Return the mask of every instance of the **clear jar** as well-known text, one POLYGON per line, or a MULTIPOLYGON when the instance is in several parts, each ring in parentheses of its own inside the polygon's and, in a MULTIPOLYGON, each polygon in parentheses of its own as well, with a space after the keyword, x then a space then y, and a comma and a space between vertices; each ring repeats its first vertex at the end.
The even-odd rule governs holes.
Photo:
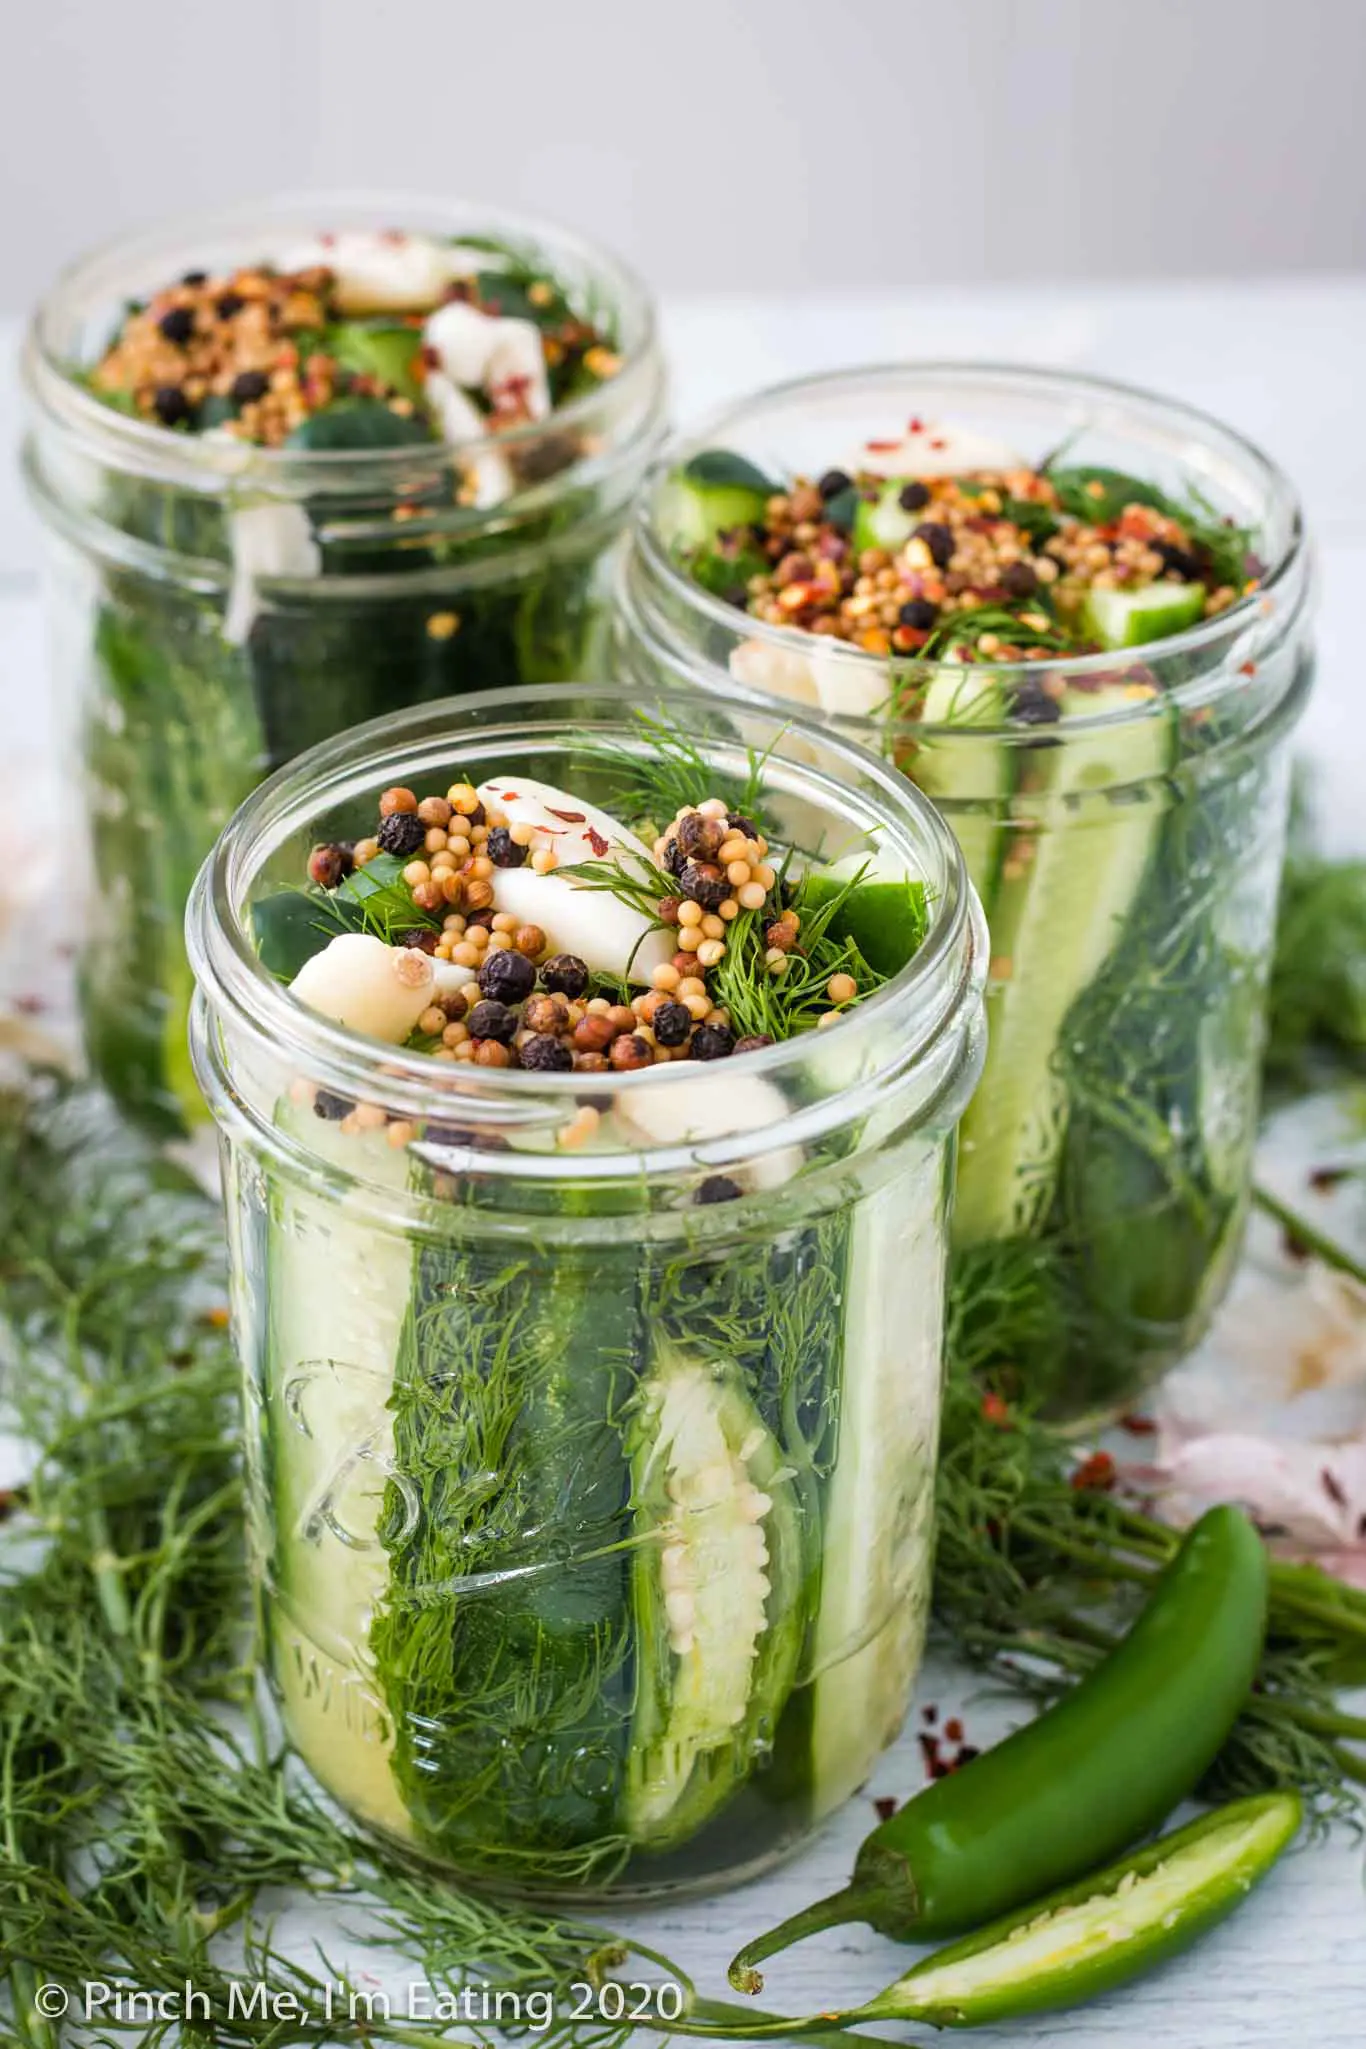
POLYGON ((779 387, 740 404, 662 456, 640 499, 624 574, 617 654, 624 671, 649 684, 686 682, 730 698, 787 696, 887 758, 929 793, 957 833, 992 932, 988 1067, 963 1125, 953 1232, 965 1349, 1010 1369, 1053 1416, 1085 1424, 1120 1411, 1199 1339, 1224 1292, 1240 1249, 1258 1110, 1263 1014, 1288 800, 1289 736, 1312 680, 1310 564, 1298 502, 1286 479, 1256 448, 1200 413, 1115 384, 1048 372, 975 366, 911 365, 827 376, 779 387), (696 585, 675 560, 670 475, 702 449, 731 449, 773 478, 821 474, 916 416, 989 435, 1034 461, 1065 444, 1068 462, 1121 468, 1183 498, 1194 489, 1256 534, 1265 570, 1254 592, 1182 634, 1132 653, 962 667, 887 658, 752 619, 696 585), (1010 687, 1026 678, 1062 700, 1066 715, 1042 729, 973 712, 960 723, 925 719, 922 702, 945 673, 1010 687), (1108 709, 1097 715, 1086 700, 1104 685, 1108 709))
POLYGON ((54 654, 90 827, 91 917, 81 952, 80 1002, 91 1063, 121 1101, 171 1130, 203 1112, 185 1046, 190 979, 181 936, 185 902, 197 869, 238 804, 267 770, 357 722, 460 692, 578 674, 590 662, 602 622, 602 568, 661 431, 666 388, 651 303, 641 284, 614 259, 562 232, 469 204, 315 195, 185 222, 107 247, 64 274, 37 312, 26 343, 27 483, 52 541, 54 654), (474 444, 331 452, 265 449, 170 432, 100 403, 72 373, 94 361, 126 304, 192 268, 216 271, 270 258, 326 224, 381 229, 398 218, 406 229, 447 238, 492 234, 524 251, 613 333, 623 364, 616 376, 540 421, 474 444), (497 449, 517 478, 512 493, 483 511, 456 503, 456 487, 497 449), (288 575, 261 564, 294 561, 288 575))
POLYGON ((766 749, 766 812, 804 844, 899 854, 933 889, 933 929, 913 963, 837 1026, 722 1063, 607 1077, 444 1065, 357 1037, 299 1006, 258 964, 247 932, 253 901, 396 782, 417 788, 520 770, 608 802, 591 749, 604 740, 643 757, 653 745, 624 692, 567 686, 475 696, 360 729, 273 776, 237 813, 196 885, 187 922, 195 975, 192 1057, 220 1132, 247 1419, 250 1521, 276 1691, 290 1738, 323 1784, 366 1823, 474 1879, 543 1895, 708 1887, 762 1870, 858 1786, 904 1716, 921 1650, 929 1599, 948 1202, 955 1127, 981 1063, 985 934, 952 837, 924 800, 883 766, 827 733, 687 699, 669 706, 721 774, 766 749), (342 1133, 335 1098, 372 1104, 407 1127, 342 1133), (588 1098, 602 1113, 595 1137, 569 1150, 561 1141, 588 1098))

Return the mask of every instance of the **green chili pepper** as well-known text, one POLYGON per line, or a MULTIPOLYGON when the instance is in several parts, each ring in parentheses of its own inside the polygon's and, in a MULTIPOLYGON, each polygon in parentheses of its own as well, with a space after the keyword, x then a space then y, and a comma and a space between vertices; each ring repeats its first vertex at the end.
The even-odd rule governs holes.
MULTIPOLYGON (((1076 1886, 1054 1894, 927 1958, 863 2006, 789 2022, 765 2018, 744 2028, 747 2036, 822 2036, 849 2023, 895 2020, 918 2021, 940 2028, 978 2026, 1077 2005, 1122 1985, 1186 1948, 1233 1910, 1293 1841, 1302 1820, 1302 1802, 1294 1792, 1250 1798, 1215 1810, 1076 1886)), ((719 2032, 718 2023, 732 2011, 698 2001, 691 2033, 719 2032)))
POLYGON ((864 1839, 850 1885, 747 1945, 730 1966, 736 1989, 756 1992, 763 1981, 753 1965, 808 1934, 858 1919, 899 1940, 932 1940, 979 1926, 1080 1877, 1152 1829, 1196 1786, 1216 1756, 1250 1691, 1258 1665, 1266 1624, 1267 1562, 1261 1539, 1241 1510, 1219 1506, 1191 1529, 1125 1640, 1063 1700, 961 1771, 934 1783, 864 1839))

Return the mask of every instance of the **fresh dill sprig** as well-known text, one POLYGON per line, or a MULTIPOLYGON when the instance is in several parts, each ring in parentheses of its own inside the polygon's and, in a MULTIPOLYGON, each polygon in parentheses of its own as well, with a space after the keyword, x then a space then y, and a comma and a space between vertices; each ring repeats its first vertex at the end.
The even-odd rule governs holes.
MULTIPOLYGON (((0 1350, 15 1425, 33 1455, 17 1511, 0 1524, 0 1998, 9 2038, 31 2049, 54 2049, 56 2029, 33 2009, 36 1986, 101 1979, 153 1993, 189 1981, 209 1995, 217 2044, 368 2043, 375 2029, 328 2004, 339 1974, 323 1957, 303 1966, 277 1948, 270 1915, 280 1887, 330 1903, 337 1936, 352 1906, 439 1985, 456 1990, 475 1974, 492 1986, 561 1988, 599 1972, 627 1951, 601 1926, 478 1898, 422 1875, 353 1829, 281 1760, 255 1713, 239 1447, 237 1373, 226 1336, 224 1247, 218 1206, 121 1123, 95 1092, 40 1080, 22 1094, 0 1098, 0 1240, 5 1265, 0 1350), (244 1980, 293 2001, 288 2013, 232 2010, 227 1988, 244 1980)), ((159 2045, 180 2025, 133 2014, 100 2018, 97 2038, 159 2045)), ((629 2029, 564 2016, 547 2031, 552 2044, 621 2044, 629 2029)), ((451 2038, 447 2022, 386 2024, 384 2037, 414 2044, 451 2038)), ((463 2037, 487 2042, 492 2031, 468 2022, 463 2037)))
POLYGON ((648 750, 643 752, 604 741, 581 741, 576 752, 611 771, 614 808, 631 822, 649 820, 664 829, 682 809, 696 807, 711 798, 721 798, 731 810, 749 814, 761 803, 768 753, 746 748, 746 773, 741 777, 718 770, 703 749, 679 728, 641 709, 632 715, 648 750))
POLYGON ((1273 1092, 1306 1087, 1315 1081, 1366 1076, 1366 859, 1327 860, 1317 849, 1313 824, 1302 791, 1297 793, 1287 858, 1281 884, 1274 960, 1269 989, 1265 1071, 1273 1092))

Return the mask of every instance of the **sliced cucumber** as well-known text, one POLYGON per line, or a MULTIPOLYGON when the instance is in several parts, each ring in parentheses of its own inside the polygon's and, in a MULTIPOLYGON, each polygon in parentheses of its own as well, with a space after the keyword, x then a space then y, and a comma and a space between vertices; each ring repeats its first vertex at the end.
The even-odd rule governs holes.
POLYGON ((632 1577, 638 1660, 624 1820, 632 1840, 654 1851, 684 1841, 746 1781, 772 1737, 795 1677, 802 1644, 800 1514, 790 1472, 781 1465, 781 1450, 732 1368, 670 1350, 657 1361, 642 1391, 632 1444, 635 1549, 632 1577))
POLYGON ((685 549, 709 546, 720 532, 760 522, 774 487, 748 459, 726 450, 701 451, 671 476, 660 518, 673 544, 685 549))
POLYGON ((937 1147, 917 1141, 890 1179, 858 1200, 850 1219, 835 1459, 825 1487, 819 1605, 811 1644, 811 1782, 814 1817, 830 1812, 860 1785, 904 1718, 922 1649, 928 1612, 944 1288, 944 1241, 935 1221, 946 1198, 942 1183, 945 1167, 937 1147))
POLYGON ((1065 719, 1131 707, 1125 685, 1088 692, 1072 689, 1062 699, 1058 745, 1030 753, 1039 781, 1029 794, 1043 824, 1032 844, 1017 836, 1014 854, 1020 872, 1005 872, 989 907, 993 973, 988 995, 988 1055, 983 1077, 961 1125, 954 1236, 960 1246, 1009 1237, 1036 1224, 1050 1199, 1067 1110, 1052 1071, 1057 1036, 1076 996, 1096 976, 1116 945, 1151 858, 1161 822, 1161 805, 1150 783, 1171 765, 1174 729, 1166 713, 1139 721, 1125 720, 1110 731, 1067 737, 1065 719))
POLYGON ((991 671, 975 665, 945 661, 935 670, 924 696, 921 723, 929 732, 904 768, 916 785, 943 810, 964 855, 970 879, 984 905, 989 908, 999 874, 1004 843, 1003 808, 1015 784, 1017 749, 1006 736, 991 744, 982 738, 980 728, 1008 726, 1006 690, 991 671))
POLYGON ((343 369, 362 376, 372 377, 388 388, 419 403, 423 388, 415 373, 423 342, 422 330, 406 324, 377 320, 340 322, 326 332, 326 349, 343 369))
MULTIPOLYGON (((409 1820, 388 1766, 391 1736, 386 1712, 360 1661, 374 1606, 385 1590, 390 1565, 378 1532, 393 1445, 389 1405, 399 1341, 411 1297, 413 1257, 408 1241, 378 1229, 366 1196, 315 1191, 282 1177, 272 1190, 266 1268, 268 1302, 262 1428, 272 1482, 275 1525, 275 1594, 270 1625, 273 1660, 289 1737, 321 1782, 368 1819, 393 1833, 410 1834, 409 1820)), ((284 1100, 275 1119, 282 1134, 302 1142, 319 1163, 399 1191, 409 1180, 408 1156, 388 1145, 384 1132, 345 1134, 309 1109, 284 1100)))
POLYGON ((1185 630, 1202 618, 1207 593, 1203 584, 1160 581, 1136 590, 1091 589, 1083 602, 1080 615, 1081 629, 1099 641, 1104 648, 1117 649, 1148 645, 1185 630))
POLYGON ((893 975, 906 965, 924 940, 926 921, 926 893, 924 881, 909 875, 879 875, 872 860, 852 855, 804 879, 803 902, 815 911, 835 898, 843 898, 825 929, 833 938, 853 941, 869 965, 881 974, 893 975))
POLYGON ((894 553, 902 548, 924 516, 921 511, 908 511, 899 502, 909 480, 905 478, 892 478, 881 486, 875 499, 871 500, 859 495, 852 528, 852 541, 856 550, 881 549, 894 553))

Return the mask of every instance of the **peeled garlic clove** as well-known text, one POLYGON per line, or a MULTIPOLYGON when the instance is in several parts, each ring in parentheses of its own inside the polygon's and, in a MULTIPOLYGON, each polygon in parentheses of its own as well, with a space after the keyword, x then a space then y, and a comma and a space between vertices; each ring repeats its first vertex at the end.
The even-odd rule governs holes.
MULTIPOLYGON (((675 950, 671 934, 653 925, 644 911, 602 889, 588 888, 556 870, 542 875, 528 862, 517 868, 495 868, 492 879, 496 907, 523 922, 540 926, 551 938, 556 951, 575 954, 594 972, 649 983, 655 968, 669 963, 675 950)), ((629 856, 654 863, 644 843, 610 813, 565 791, 530 777, 495 778, 480 786, 478 795, 488 809, 501 812, 510 824, 531 829, 534 846, 552 849, 561 867, 625 860, 626 872, 639 875, 629 856)))
POLYGON ((433 961, 416 948, 391 947, 372 934, 350 933, 337 936, 319 953, 306 962, 290 984, 291 992, 306 1006, 352 1030, 396 1045, 406 1041, 432 999, 435 983, 433 961))

